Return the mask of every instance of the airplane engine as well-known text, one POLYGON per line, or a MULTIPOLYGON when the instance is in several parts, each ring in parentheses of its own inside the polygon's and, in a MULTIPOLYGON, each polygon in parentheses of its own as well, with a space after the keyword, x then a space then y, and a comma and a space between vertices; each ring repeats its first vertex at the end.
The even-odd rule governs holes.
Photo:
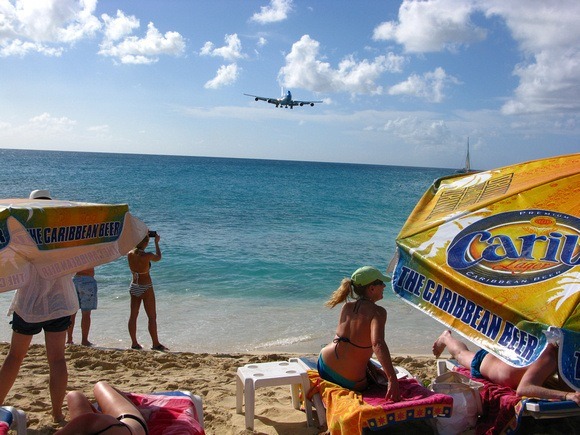
POLYGON ((255 101, 259 101, 259 100, 256 96, 255 101))
POLYGON ((310 103, 310 106, 313 107, 314 105, 314 103, 310 103))
POLYGON ((300 107, 303 107, 304 104, 302 103, 300 103, 300 107))

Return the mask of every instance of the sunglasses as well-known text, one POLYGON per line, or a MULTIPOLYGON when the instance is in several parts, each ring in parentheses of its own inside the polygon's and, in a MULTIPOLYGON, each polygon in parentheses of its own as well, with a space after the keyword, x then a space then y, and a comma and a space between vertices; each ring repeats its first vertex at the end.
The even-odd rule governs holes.
POLYGON ((376 285, 385 286, 385 283, 383 281, 379 280, 375 280, 371 285, 376 285))

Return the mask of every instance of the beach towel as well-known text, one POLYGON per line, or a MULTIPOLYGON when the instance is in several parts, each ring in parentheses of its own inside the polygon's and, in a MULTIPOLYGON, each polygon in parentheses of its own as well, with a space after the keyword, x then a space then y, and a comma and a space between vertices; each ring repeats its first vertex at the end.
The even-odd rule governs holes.
POLYGON ((0 421, 0 435, 7 435, 9 432, 9 427, 8 423, 4 422, 5 421, 0 421))
POLYGON ((512 434, 517 432, 523 410, 521 397, 517 395, 516 391, 508 387, 501 386, 482 378, 475 378, 470 375, 470 370, 459 366, 454 369, 454 370, 484 384, 480 391, 482 402, 482 414, 479 418, 476 427, 476 435, 484 435, 512 434))
POLYGON ((150 435, 202 435, 205 433, 202 427, 197 421, 198 417, 193 403, 189 397, 127 393, 129 398, 139 410, 146 419, 150 435))
POLYGON ((320 378, 317 371, 309 369, 308 373, 310 380, 311 388, 307 395, 311 398, 314 394, 319 393, 325 406, 328 429, 331 435, 340 434, 352 434, 361 433, 363 429, 380 430, 390 425, 400 423, 431 418, 439 416, 449 417, 452 411, 453 399, 447 395, 435 393, 422 386, 414 379, 400 379, 399 384, 402 402, 385 401, 386 386, 374 385, 362 393, 357 392, 344 388, 320 378))

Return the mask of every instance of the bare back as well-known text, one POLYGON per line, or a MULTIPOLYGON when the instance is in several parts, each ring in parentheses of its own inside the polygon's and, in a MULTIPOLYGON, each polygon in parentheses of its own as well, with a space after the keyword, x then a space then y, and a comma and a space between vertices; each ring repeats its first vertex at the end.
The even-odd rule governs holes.
POLYGON ((136 248, 129 252, 127 256, 129 267, 133 276, 133 282, 139 284, 151 284, 150 269, 150 265, 151 261, 155 261, 155 254, 141 250, 141 249, 136 248))
POLYGON ((386 317, 386 311, 381 307, 368 300, 360 300, 358 301, 345 303, 342 308, 336 332, 335 340, 327 345, 321 352, 322 358, 327 366, 347 379, 354 381, 360 381, 366 378, 366 368, 369 360, 372 356, 374 340, 384 340, 384 329, 386 317))

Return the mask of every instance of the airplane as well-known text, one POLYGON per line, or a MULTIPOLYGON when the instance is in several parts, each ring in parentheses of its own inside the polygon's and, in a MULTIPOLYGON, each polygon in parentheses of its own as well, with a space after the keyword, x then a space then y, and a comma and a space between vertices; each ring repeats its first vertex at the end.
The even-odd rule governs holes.
POLYGON ((278 107, 284 107, 293 109, 294 106, 301 106, 308 105, 313 106, 318 103, 323 103, 323 101, 307 101, 293 100, 291 92, 287 91, 286 97, 276 98, 272 98, 262 97, 254 95, 248 94, 243 95, 254 97, 255 101, 266 101, 267 103, 274 104, 278 107))

